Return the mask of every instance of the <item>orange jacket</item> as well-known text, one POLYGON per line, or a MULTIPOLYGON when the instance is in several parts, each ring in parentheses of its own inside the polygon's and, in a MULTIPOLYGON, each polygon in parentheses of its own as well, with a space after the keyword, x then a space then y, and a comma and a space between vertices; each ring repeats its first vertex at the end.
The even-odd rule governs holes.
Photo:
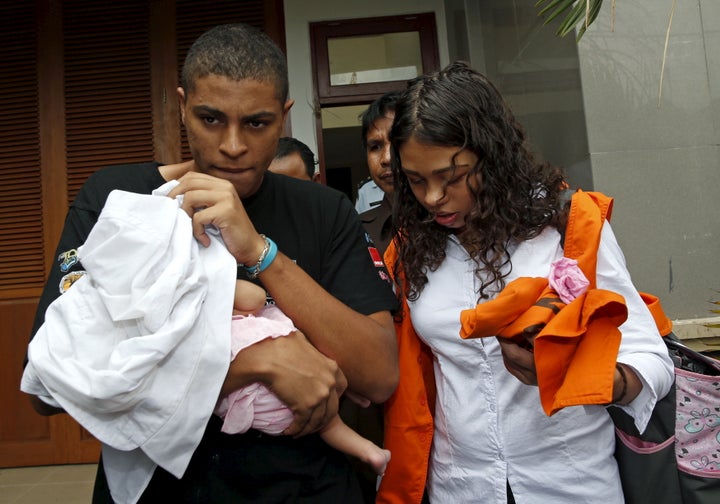
POLYGON ((495 299, 461 312, 461 338, 496 336, 524 341, 524 334, 536 335, 534 342, 534 358, 541 403, 546 414, 551 415, 563 407, 584 404, 607 404, 612 402, 613 380, 621 334, 618 328, 627 318, 627 310, 623 297, 613 292, 600 289, 590 289, 565 306, 545 278, 521 277, 509 283, 495 299))
MULTIPOLYGON (((485 304, 497 303, 497 310, 483 313, 489 318, 481 320, 473 316, 466 320, 468 333, 481 330, 481 326, 492 335, 505 331, 508 337, 515 336, 530 324, 526 316, 531 315, 535 323, 547 323, 544 328, 549 337, 535 339, 535 353, 546 354, 547 358, 536 363, 538 372, 550 386, 551 395, 541 393, 541 400, 548 413, 570 404, 611 402, 612 380, 620 337, 617 327, 626 319, 627 311, 622 297, 609 291, 587 292, 565 307, 575 306, 562 317, 547 317, 549 310, 532 306, 539 299, 557 297, 548 291, 546 279, 522 278, 508 284, 496 299, 485 304), (587 333, 589 318, 595 321, 593 332, 616 334, 605 341, 596 335, 583 339, 592 343, 585 346, 573 371, 568 372, 568 354, 557 355, 565 364, 558 364, 551 350, 542 349, 543 345, 556 348, 564 344, 553 345, 554 338, 569 334, 573 337, 587 333), (587 392, 588 379, 578 378, 579 370, 598 359, 602 355, 600 369, 603 385, 589 396, 587 392), (515 309, 518 298, 526 298, 524 307, 515 309), (556 398, 559 389, 562 393, 556 398)), ((431 350, 417 337, 412 324, 407 303, 403 299, 400 321, 396 323, 399 352, 400 383, 385 407, 385 447, 391 451, 392 458, 382 479, 376 503, 420 503, 425 489, 433 431, 435 388, 431 350)), ((602 226, 612 209, 612 199, 599 193, 577 191, 573 196, 564 242, 565 255, 576 260, 590 282, 590 290, 595 288, 596 258, 602 226)), ((385 252, 385 262, 393 277, 397 252, 393 241, 385 252)), ((661 331, 670 324, 658 304, 654 314, 661 331)), ((642 295, 647 302, 658 300, 651 296, 642 295)), ((599 379, 596 373, 591 379, 599 379)))
MULTIPOLYGON (((420 503, 424 493, 427 470, 434 429, 432 414, 435 406, 435 385, 431 350, 418 338, 412 325, 407 301, 403 299, 400 313, 401 321, 396 323, 396 331, 398 342, 400 381, 395 391, 385 404, 384 437, 384 448, 390 450, 392 455, 391 462, 397 459, 398 463, 388 467, 383 477, 376 499, 376 503, 420 503)), ((384 259, 391 276, 395 275, 394 267, 397 255, 394 239, 385 252, 384 259)))

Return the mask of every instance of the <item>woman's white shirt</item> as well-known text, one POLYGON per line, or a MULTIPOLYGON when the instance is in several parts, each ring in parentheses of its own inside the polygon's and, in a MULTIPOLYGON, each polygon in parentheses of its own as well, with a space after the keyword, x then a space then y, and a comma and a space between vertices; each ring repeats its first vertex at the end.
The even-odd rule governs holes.
MULTIPOLYGON (((460 338, 460 311, 475 307, 478 302, 479 281, 474 272, 475 263, 455 238, 451 237, 447 243, 445 260, 435 272, 428 272, 428 282, 418 299, 409 303, 413 325, 420 338, 432 349, 437 393, 435 427, 428 480, 430 502, 458 502, 507 503, 506 480, 510 485, 518 503, 577 503, 620 504, 624 502, 615 461, 613 425, 603 405, 568 407, 548 418, 542 410, 537 387, 525 385, 505 370, 498 342, 494 337, 465 340, 460 338)), ((632 284, 623 255, 607 222, 603 229, 598 255, 597 287, 617 292, 625 297, 629 311, 628 319, 620 328, 623 335, 618 360, 631 366, 639 375, 644 385, 642 393, 625 410, 634 417, 639 428, 644 428, 657 399, 667 393, 672 382, 672 365, 649 312, 632 284)), ((558 231, 550 227, 537 237, 522 243, 511 252, 512 270, 506 282, 522 276, 547 277, 551 263, 563 255, 558 231)))

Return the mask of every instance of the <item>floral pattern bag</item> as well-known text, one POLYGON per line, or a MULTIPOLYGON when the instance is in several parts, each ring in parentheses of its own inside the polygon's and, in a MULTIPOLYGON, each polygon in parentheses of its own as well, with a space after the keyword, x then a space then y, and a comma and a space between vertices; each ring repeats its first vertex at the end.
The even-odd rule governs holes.
POLYGON ((607 408, 616 426, 616 457, 620 471, 626 504, 656 503, 679 504, 720 504, 720 362, 693 350, 680 343, 672 332, 664 339, 675 365, 675 382, 669 394, 656 404, 649 425, 642 435, 638 433, 631 418, 617 407, 607 408))

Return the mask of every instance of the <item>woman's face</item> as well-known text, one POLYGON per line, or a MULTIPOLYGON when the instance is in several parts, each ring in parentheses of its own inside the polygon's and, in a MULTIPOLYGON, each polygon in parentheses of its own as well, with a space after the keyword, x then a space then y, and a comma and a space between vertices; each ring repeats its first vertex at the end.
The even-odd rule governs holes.
POLYGON ((468 216, 475 205, 475 199, 467 184, 467 179, 478 161, 477 155, 467 150, 458 151, 458 147, 430 145, 417 142, 413 137, 399 148, 402 172, 406 177, 414 196, 438 224, 459 232, 465 227, 468 216))

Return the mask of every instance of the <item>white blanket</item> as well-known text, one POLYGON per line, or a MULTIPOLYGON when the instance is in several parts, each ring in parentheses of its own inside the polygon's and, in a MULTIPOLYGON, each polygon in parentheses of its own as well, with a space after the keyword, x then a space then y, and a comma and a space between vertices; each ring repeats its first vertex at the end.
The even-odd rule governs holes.
POLYGON ((114 501, 121 503, 135 503, 147 485, 157 464, 180 479, 201 439, 214 408, 230 362, 230 326, 237 264, 214 229, 211 246, 205 248, 193 238, 191 220, 175 200, 163 196, 175 185, 170 182, 149 195, 113 190, 85 244, 78 249, 78 256, 87 273, 47 308, 45 322, 29 345, 29 362, 22 377, 21 389, 63 409, 102 442, 104 467, 114 501))

